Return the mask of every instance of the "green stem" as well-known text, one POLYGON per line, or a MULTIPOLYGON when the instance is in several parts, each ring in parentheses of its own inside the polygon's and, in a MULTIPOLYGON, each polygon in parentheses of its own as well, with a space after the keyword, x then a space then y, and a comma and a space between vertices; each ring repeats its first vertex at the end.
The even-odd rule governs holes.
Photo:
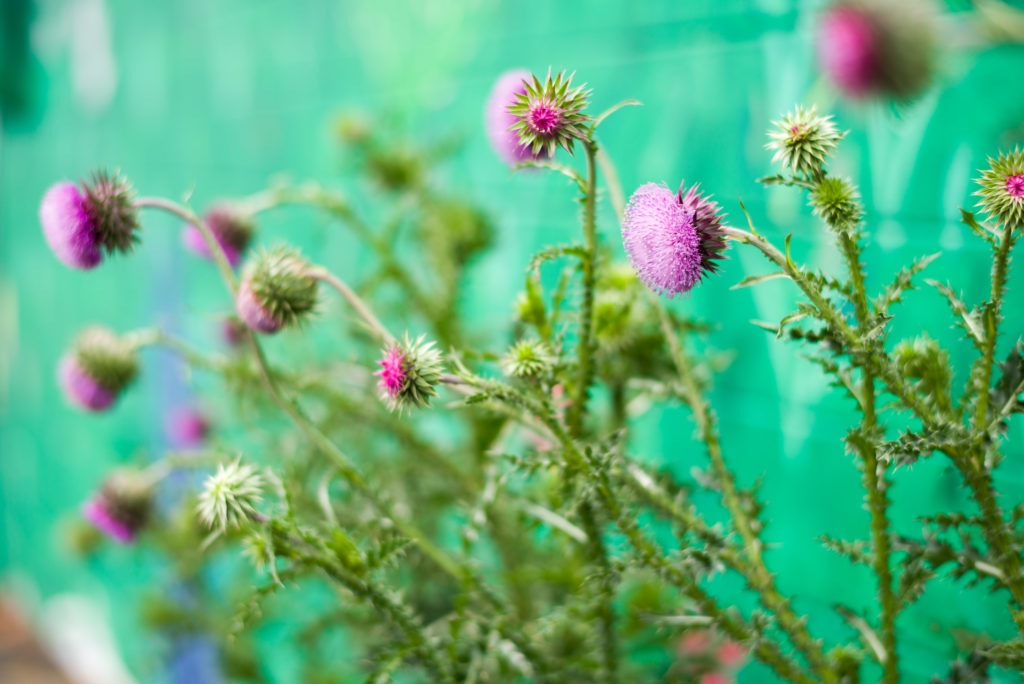
POLYGON ((583 295, 580 309, 578 353, 578 373, 574 399, 568 411, 567 420, 570 432, 575 436, 582 434, 582 425, 594 372, 592 333, 594 293, 596 280, 595 270, 598 253, 598 242, 596 232, 596 190, 597 176, 595 158, 598 146, 592 140, 584 141, 587 163, 587 178, 586 191, 583 198, 583 227, 586 255, 582 261, 583 275, 583 295))
POLYGON ((977 399, 977 406, 974 419, 974 425, 980 440, 984 438, 986 427, 990 385, 995 351, 998 341, 998 329, 1000 321, 1000 310, 1005 291, 1009 254, 1015 240, 1011 226, 1005 226, 1001 241, 994 258, 991 279, 991 296, 986 308, 985 317, 991 320, 991 326, 985 321, 986 338, 980 363, 980 377, 976 385, 977 399))
POLYGON ((313 267, 306 273, 310 276, 326 283, 339 292, 342 296, 364 321, 373 333, 384 345, 391 345, 395 344, 396 339, 380 321, 362 299, 345 283, 323 267, 313 267))

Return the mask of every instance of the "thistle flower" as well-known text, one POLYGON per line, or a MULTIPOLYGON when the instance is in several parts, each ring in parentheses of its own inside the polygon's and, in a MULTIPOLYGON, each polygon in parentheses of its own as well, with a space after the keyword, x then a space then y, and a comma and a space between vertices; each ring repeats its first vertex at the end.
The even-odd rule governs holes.
POLYGON ((682 186, 676 194, 663 185, 648 182, 634 192, 625 211, 622 233, 625 249, 636 274, 652 291, 670 298, 689 291, 708 273, 716 273, 718 266, 714 261, 721 258, 726 245, 721 223, 722 218, 718 205, 700 194, 698 184, 691 187, 684 195, 682 186))
MULTIPOLYGON (((214 205, 203 217, 205 223, 216 239, 231 266, 237 266, 242 252, 248 247, 253 234, 254 226, 250 218, 228 205, 214 205)), ((186 224, 182 234, 182 239, 186 248, 203 258, 212 259, 212 254, 199 228, 191 224, 186 224)))
POLYGON ((835 151, 838 141, 846 135, 837 130, 831 116, 819 117, 816 112, 816 106, 808 110, 798 105, 793 113, 787 115, 780 121, 773 122, 777 129, 768 132, 771 141, 766 145, 766 149, 776 149, 772 162, 781 161, 784 170, 788 170, 794 175, 803 174, 811 177, 820 174, 827 159, 835 151))
POLYGON ((502 361, 502 365, 505 373, 510 376, 530 378, 539 376, 548 371, 555 362, 555 358, 548 346, 542 341, 528 339, 519 341, 510 347, 502 361))
POLYGON ((495 83, 488 97, 485 109, 485 128, 492 147, 502 160, 510 165, 543 156, 543 152, 533 155, 529 146, 520 142, 518 133, 510 129, 518 122, 518 117, 509 111, 509 107, 515 103, 519 96, 527 92, 526 81, 532 77, 529 71, 518 69, 503 73, 495 83))
POLYGON ((1024 225, 1024 151, 1017 147, 1013 152, 1001 154, 996 158, 989 158, 989 169, 985 170, 977 181, 981 187, 975 194, 981 198, 977 204, 991 219, 1011 229, 1017 229, 1024 225))
POLYGON ((138 367, 134 348, 111 331, 101 327, 91 327, 82 332, 76 340, 70 353, 65 356, 59 364, 58 379, 65 393, 71 402, 89 411, 101 411, 109 408, 136 376, 138 367))
POLYGON ((183 406, 175 408, 169 412, 165 421, 165 433, 170 444, 176 448, 183 449, 193 448, 199 446, 205 441, 210 429, 210 422, 203 413, 192 407, 183 406))
POLYGON ((82 515, 98 529, 110 537, 122 543, 131 543, 146 523, 150 514, 152 494, 150 484, 142 474, 134 470, 120 470, 109 475, 100 490, 83 506, 82 515))
POLYGON ((373 374, 379 378, 378 387, 381 398, 388 406, 389 410, 402 412, 407 408, 416 408, 427 406, 431 397, 437 394, 435 387, 439 383, 443 368, 441 354, 433 341, 424 342, 425 334, 414 341, 406 334, 401 342, 396 342, 383 350, 383 358, 377 362, 382 368, 373 374))
POLYGON ((847 229, 855 226, 859 223, 863 213, 860 202, 860 196, 856 189, 846 180, 830 176, 822 179, 810 190, 809 201, 815 214, 830 226, 841 229, 847 229))
POLYGON ((517 93, 513 104, 509 105, 507 111, 516 118, 510 129, 517 134, 519 142, 535 156, 542 154, 553 157, 559 145, 572 154, 575 140, 585 140, 589 137, 585 127, 590 118, 583 113, 590 91, 583 85, 571 88, 572 74, 566 77, 562 71, 552 78, 550 69, 543 84, 535 75, 523 81, 525 92, 517 93))
POLYGON ((207 527, 225 531, 230 528, 240 527, 250 521, 263 521, 264 517, 254 508, 262 499, 263 479, 253 466, 240 464, 240 457, 229 465, 219 464, 217 472, 207 479, 197 505, 197 513, 200 519, 207 527))
POLYGON ((318 281, 308 274, 309 264, 297 251, 282 246, 271 251, 261 253, 248 268, 241 281, 236 299, 236 310, 242 320, 252 330, 264 333, 274 333, 284 327, 294 325, 314 309, 317 301, 318 281))
POLYGON ((924 0, 905 0, 899 3, 892 3, 885 0, 846 0, 835 4, 823 15, 818 36, 818 53, 822 68, 839 89, 851 96, 860 97, 875 92, 884 93, 900 99, 912 96, 924 88, 933 73, 935 38, 933 6, 924 0))
POLYGON ((82 182, 80 187, 70 182, 57 183, 46 192, 40 205, 39 216, 46 241, 59 260, 72 268, 91 269, 102 261, 104 253, 125 252, 130 251, 137 239, 137 212, 133 203, 134 194, 125 179, 102 172, 96 172, 90 182, 82 182))

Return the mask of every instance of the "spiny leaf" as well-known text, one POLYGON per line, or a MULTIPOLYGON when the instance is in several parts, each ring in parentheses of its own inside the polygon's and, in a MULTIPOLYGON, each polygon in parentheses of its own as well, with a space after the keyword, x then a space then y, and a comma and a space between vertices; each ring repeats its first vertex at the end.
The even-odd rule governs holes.
POLYGON ((997 364, 1001 374, 995 385, 989 392, 989 402, 993 410, 993 419, 990 426, 1016 412, 1024 412, 1024 403, 1019 398, 1024 389, 1024 340, 1019 340, 1010 352, 1006 360, 997 364))
POLYGON ((642 106, 641 102, 635 99, 626 99, 612 106, 601 113, 593 120, 593 128, 595 129, 609 116, 620 109, 627 106, 642 106))
POLYGON ((952 311, 957 318, 957 324, 963 328, 979 350, 984 349, 985 341, 985 334, 980 312, 977 308, 969 310, 964 302, 953 291, 950 287, 937 281, 929 279, 925 282, 934 287, 946 297, 952 311))
POLYGON ((790 278, 785 272, 776 272, 773 273, 751 276, 746 277, 738 283, 732 286, 730 289, 734 290, 752 286, 764 282, 778 278, 790 278))
POLYGON ((587 252, 583 246, 578 244, 573 244, 569 245, 558 245, 546 248, 536 253, 531 259, 527 267, 527 273, 532 273, 545 263, 563 257, 574 256, 584 260, 587 256, 587 252))
POLYGON ((930 428, 920 433, 908 431, 901 434, 899 438, 895 440, 882 442, 878 445, 878 454, 880 459, 892 463, 898 466, 912 464, 922 457, 926 457, 935 451, 945 448, 958 448, 963 445, 968 438, 963 429, 951 424, 945 424, 935 428, 930 428))
POLYGON ((909 267, 905 267, 899 271, 893 281, 880 296, 874 300, 874 308, 881 315, 886 314, 890 306, 902 300, 902 296, 906 290, 914 289, 912 278, 942 254, 934 253, 916 259, 909 267))

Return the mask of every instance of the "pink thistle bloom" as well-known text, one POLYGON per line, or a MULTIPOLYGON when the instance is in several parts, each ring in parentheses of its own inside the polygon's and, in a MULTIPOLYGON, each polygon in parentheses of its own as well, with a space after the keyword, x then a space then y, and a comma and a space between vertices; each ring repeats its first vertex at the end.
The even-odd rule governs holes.
POLYGON ((240 284, 236 299, 236 310, 243 322, 251 329, 263 333, 274 333, 281 329, 284 321, 274 316, 257 298, 253 290, 251 279, 245 278, 240 284))
POLYGON ((485 111, 485 126, 489 140, 494 150, 505 163, 512 165, 531 159, 542 158, 544 153, 531 154, 529 146, 521 143, 518 134, 510 129, 518 121, 518 117, 508 111, 508 107, 515 103, 519 95, 526 94, 526 80, 532 77, 529 71, 519 69, 504 73, 498 79, 492 89, 487 101, 485 111))
POLYGON ((387 350, 383 358, 377 362, 382 368, 373 374, 379 377, 378 386, 382 396, 391 402, 395 402, 407 384, 408 376, 406 365, 406 357, 399 345, 394 345, 387 350))
POLYGON ((112 405, 116 397, 116 393, 105 387, 95 378, 87 372, 73 355, 68 355, 60 362, 58 370, 58 379, 67 397, 75 404, 87 410, 97 412, 105 410, 112 405))
POLYGON ((71 267, 81 269, 90 269, 102 262, 101 241, 97 227, 88 210, 86 197, 73 182, 62 182, 54 185, 45 194, 40 206, 39 215, 46 241, 59 260, 71 267))
POLYGON ((207 437, 210 427, 209 421, 202 413, 192 407, 178 407, 170 412, 165 422, 165 432, 170 443, 177 448, 193 448, 201 445, 207 437))
POLYGON ((717 659, 722 666, 732 669, 737 667, 743 663, 746 659, 748 654, 747 649, 736 642, 727 640, 719 646, 716 652, 717 659))
POLYGON ((82 515, 98 529, 108 536, 124 544, 132 543, 136 536, 136 530, 130 525, 113 514, 108 503, 102 494, 98 494, 83 506, 82 515))
POLYGON ((1005 187, 1008 194, 1013 197, 1018 198, 1024 197, 1024 174, 1017 174, 1006 177, 1005 187))
POLYGON ((818 49, 820 61, 824 70, 840 89, 852 96, 863 96, 875 87, 879 78, 880 65, 879 46, 873 21, 865 12, 855 7, 840 4, 831 8, 822 20, 819 36, 818 49))

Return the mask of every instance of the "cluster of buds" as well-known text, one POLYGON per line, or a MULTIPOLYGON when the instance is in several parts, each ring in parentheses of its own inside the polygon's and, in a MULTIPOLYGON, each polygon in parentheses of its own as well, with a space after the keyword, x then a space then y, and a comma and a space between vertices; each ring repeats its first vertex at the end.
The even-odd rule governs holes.
POLYGON ((59 366, 58 373, 61 386, 69 400, 82 408, 92 411, 102 411, 110 407, 127 386, 134 380, 138 371, 138 363, 134 346, 108 329, 101 327, 91 327, 83 331, 76 340, 70 353, 64 357, 59 366))
POLYGON ((131 469, 122 469, 114 472, 107 477, 99 491, 83 506, 82 515, 98 529, 111 538, 123 543, 132 543, 150 517, 152 502, 152 484, 141 472, 131 469))
MULTIPOLYGON (((243 253, 251 241, 255 228, 252 218, 227 203, 214 205, 203 215, 203 221, 210 230, 231 266, 237 266, 243 253)), ((197 226, 189 224, 183 230, 182 239, 186 248, 203 258, 212 259, 209 246, 197 226)))
POLYGON ((200 519, 207 527, 222 532, 245 525, 251 522, 261 522, 265 520, 264 516, 258 512, 256 506, 262 499, 263 478, 252 465, 242 465, 240 458, 227 465, 219 464, 217 472, 209 476, 205 483, 197 505, 197 513, 200 519))
POLYGON ((261 253, 247 267, 237 292, 236 309, 241 320, 252 330, 263 333, 274 333, 285 327, 296 325, 316 308, 319 281, 311 275, 309 263, 295 250, 283 246, 261 253))
POLYGON ((443 366, 441 353, 432 341, 426 342, 424 334, 413 341, 407 333, 402 340, 391 344, 383 350, 383 356, 377 363, 382 367, 373 374, 378 377, 378 389, 381 397, 391 411, 402 412, 407 409, 413 409, 427 406, 431 398, 437 394, 436 387, 439 383, 443 372, 443 366))
POLYGON ((45 193, 40 206, 39 217, 47 243, 60 261, 73 268, 90 269, 98 265, 106 254, 130 251, 137 240, 138 221, 133 192, 126 180, 116 174, 112 175, 102 171, 95 173, 91 180, 77 184, 69 182, 57 183, 45 193))

